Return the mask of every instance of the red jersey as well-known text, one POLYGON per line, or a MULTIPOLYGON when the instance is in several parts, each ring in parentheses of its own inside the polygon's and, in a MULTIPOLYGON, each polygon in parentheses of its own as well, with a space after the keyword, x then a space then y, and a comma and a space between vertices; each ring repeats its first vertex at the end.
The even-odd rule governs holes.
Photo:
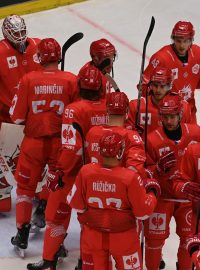
POLYGON ((37 55, 37 46, 40 40, 36 38, 27 38, 28 45, 25 52, 26 53, 21 53, 14 49, 9 42, 5 39, 0 41, 0 53, 1 57, 0 74, 0 103, 2 103, 8 107, 8 111, 11 105, 14 95, 18 88, 19 81, 23 75, 31 71, 36 70, 43 69, 39 62, 37 55))
MULTIPOLYGON (((158 109, 158 105, 154 104, 151 96, 148 96, 148 123, 147 130, 148 134, 156 129, 161 126, 162 126, 162 122, 160 120, 158 109)), ((130 109, 127 122, 127 128, 128 128, 132 129, 134 125, 135 127, 137 108, 137 104, 138 100, 136 99, 131 101, 130 102, 130 109)), ((183 100, 182 102, 183 106, 183 113, 182 117, 181 122, 186 123, 191 123, 191 110, 189 105, 188 102, 183 100)), ((143 97, 141 97, 140 110, 140 125, 144 128, 145 128, 145 124, 146 106, 146 99, 143 97)))
POLYGON ((62 150, 61 155, 58 162, 58 167, 64 171, 65 175, 64 181, 69 181, 69 177, 71 176, 73 181, 74 181, 78 171, 83 164, 81 160, 82 156, 82 144, 83 142, 79 132, 73 127, 73 122, 78 123, 82 129, 84 140, 87 133, 92 126, 99 125, 103 125, 108 123, 108 116, 106 110, 106 104, 104 99, 97 101, 92 101, 83 99, 73 103, 67 106, 64 111, 62 123, 62 150))
POLYGON ((20 82, 18 90, 13 100, 13 104, 10 110, 11 119, 12 119, 14 123, 19 124, 25 122, 25 128, 24 132, 26 136, 33 137, 50 136, 54 134, 60 134, 61 131, 62 117, 63 112, 66 105, 76 100, 78 95, 76 84, 76 76, 69 72, 65 72, 58 70, 49 71, 45 70, 41 71, 34 71, 24 75, 20 82))
POLYGON ((167 45, 162 48, 152 56, 147 67, 144 72, 144 81, 148 82, 152 73, 155 68, 159 66, 166 67, 172 70, 174 76, 174 80, 173 84, 178 93, 182 96, 184 100, 188 101, 191 107, 192 114, 196 114, 196 110, 194 96, 194 92, 197 87, 200 77, 200 47, 193 44, 188 51, 188 63, 182 63, 174 51, 172 45, 167 45))
POLYGON ((137 173, 123 167, 106 168, 101 166, 98 164, 87 164, 81 168, 71 192, 68 196, 67 199, 71 207, 76 209, 81 212, 87 210, 86 213, 91 210, 91 218, 93 218, 93 223, 102 223, 110 224, 114 227, 119 227, 120 217, 121 217, 120 212, 126 212, 124 217, 126 220, 126 213, 128 216, 131 211, 134 219, 135 218, 144 220, 152 214, 157 202, 156 198, 152 193, 148 194, 143 186, 143 182, 141 177, 137 173), (108 220, 102 219, 106 215, 108 220), (100 213, 100 218, 98 221, 98 213, 100 213), (110 212, 110 216, 106 214, 110 212), (108 212, 107 210, 112 210, 108 212))
POLYGON ((159 128, 148 135, 147 144, 147 167, 154 172, 155 176, 158 180, 162 190, 162 195, 160 196, 167 197, 172 197, 172 184, 169 178, 174 175, 175 171, 179 168, 182 157, 184 154, 186 147, 190 144, 200 141, 200 127, 196 125, 189 124, 185 124, 181 124, 182 133, 181 140, 177 141, 170 140, 166 135, 162 127, 159 128), (170 170, 170 172, 165 174, 159 174, 156 169, 156 164, 161 156, 167 151, 174 151, 176 157, 177 163, 176 168, 170 170))
MULTIPOLYGON (((112 85, 110 83, 106 77, 106 76, 103 75, 103 72, 102 75, 102 96, 101 94, 102 98, 104 98, 106 94, 111 92, 112 85)), ((92 62, 89 62, 85 64, 84 67, 87 66, 93 65, 92 62)))
POLYGON ((126 146, 125 151, 123 157, 123 161, 124 167, 126 167, 138 172, 141 176, 145 176, 144 163, 146 159, 146 157, 144 149, 144 144, 141 138, 137 132, 132 130, 127 130, 126 128, 117 126, 112 126, 107 125, 103 126, 96 126, 90 129, 86 136, 87 153, 91 161, 91 162, 102 163, 102 158, 99 152, 99 141, 102 136, 109 130, 110 131, 116 132, 125 137, 125 144, 126 146))

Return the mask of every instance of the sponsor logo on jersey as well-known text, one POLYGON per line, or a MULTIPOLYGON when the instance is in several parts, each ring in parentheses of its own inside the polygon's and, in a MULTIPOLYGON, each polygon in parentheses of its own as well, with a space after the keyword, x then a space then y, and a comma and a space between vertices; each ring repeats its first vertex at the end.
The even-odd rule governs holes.
POLYGON ((159 151, 159 155, 161 156, 166 153, 169 152, 170 152, 170 147, 168 146, 166 147, 160 148, 159 151))
POLYGON ((39 64, 40 62, 37 54, 36 52, 33 56, 33 60, 34 62, 39 64))
POLYGON ((192 68, 192 73, 194 74, 198 74, 199 72, 199 67, 200 69, 199 64, 195 64, 192 68))
POLYGON ((124 265, 124 269, 136 269, 140 267, 140 264, 138 252, 134 253, 128 256, 122 256, 124 265))
MULTIPOLYGON (((145 125, 146 113, 140 113, 140 124, 145 125)), ((151 113, 148 113, 148 119, 147 124, 150 125, 151 125, 151 113)))
POLYGON ((9 56, 11 57, 7 57, 7 61, 9 69, 11 69, 17 67, 18 65, 16 56, 9 56))
POLYGON ((173 69, 171 70, 173 75, 173 79, 176 80, 174 79, 178 79, 178 68, 173 69))
POLYGON ((149 229, 151 230, 160 231, 164 231, 166 227, 166 214, 162 213, 154 213, 150 216, 149 221, 149 229))
POLYGON ((192 94, 192 92, 191 85, 184 85, 184 86, 180 91, 179 89, 179 94, 183 99, 187 101, 187 100, 191 98, 192 94))
POLYGON ((72 146, 76 145, 76 131, 73 127, 72 125, 68 124, 63 124, 62 127, 62 144, 65 145, 74 145, 72 146))

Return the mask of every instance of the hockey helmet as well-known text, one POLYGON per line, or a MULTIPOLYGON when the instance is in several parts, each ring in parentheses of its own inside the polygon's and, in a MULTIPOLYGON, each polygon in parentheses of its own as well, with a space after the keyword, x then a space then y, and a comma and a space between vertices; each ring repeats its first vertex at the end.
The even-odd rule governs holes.
POLYGON ((174 39, 176 37, 188 38, 193 39, 195 34, 195 32, 193 26, 191 22, 183 21, 178 21, 175 25, 172 31, 171 38, 174 39))
POLYGON ((43 65, 47 63, 54 62, 59 62, 61 59, 61 48, 59 44, 55 39, 51 38, 44 38, 46 39, 42 39, 38 45, 38 50, 37 54, 41 64, 43 65))
POLYGON ((127 96, 124 92, 110 92, 112 93, 108 93, 106 97, 106 104, 107 110, 109 114, 124 115, 127 113, 128 113, 129 105, 129 100, 127 96))

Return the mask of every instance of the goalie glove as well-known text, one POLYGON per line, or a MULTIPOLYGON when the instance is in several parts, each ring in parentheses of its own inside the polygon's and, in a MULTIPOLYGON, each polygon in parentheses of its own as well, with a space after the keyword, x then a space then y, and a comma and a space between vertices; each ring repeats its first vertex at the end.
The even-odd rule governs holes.
POLYGON ((64 186, 64 181, 63 183, 62 178, 64 174, 62 171, 58 170, 56 171, 49 171, 48 174, 47 180, 47 184, 46 184, 49 191, 53 191, 53 192, 58 190, 64 186))
POLYGON ((152 192, 154 193, 157 198, 159 198, 159 197, 161 194, 161 189, 159 184, 157 180, 152 178, 145 178, 147 179, 143 179, 143 184, 145 188, 147 193, 152 192))
POLYGON ((160 158, 157 163, 156 165, 157 167, 158 172, 161 173, 168 173, 172 168, 176 167, 177 162, 176 159, 174 152, 175 151, 170 151, 165 153, 160 157, 160 158))
POLYGON ((200 184, 195 182, 187 182, 182 186, 181 191, 189 200, 195 201, 199 201, 200 199, 200 184))

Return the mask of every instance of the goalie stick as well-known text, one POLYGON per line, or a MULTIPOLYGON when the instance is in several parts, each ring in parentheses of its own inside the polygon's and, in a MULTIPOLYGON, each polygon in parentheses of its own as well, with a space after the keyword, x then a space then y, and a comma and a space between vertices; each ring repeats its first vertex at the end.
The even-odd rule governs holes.
POLYGON ((62 51, 61 66, 61 70, 64 71, 65 59, 65 55, 67 50, 75 43, 82 39, 84 35, 83 34, 82 32, 77 32, 79 33, 76 33, 69 38, 64 44, 62 47, 62 51))

